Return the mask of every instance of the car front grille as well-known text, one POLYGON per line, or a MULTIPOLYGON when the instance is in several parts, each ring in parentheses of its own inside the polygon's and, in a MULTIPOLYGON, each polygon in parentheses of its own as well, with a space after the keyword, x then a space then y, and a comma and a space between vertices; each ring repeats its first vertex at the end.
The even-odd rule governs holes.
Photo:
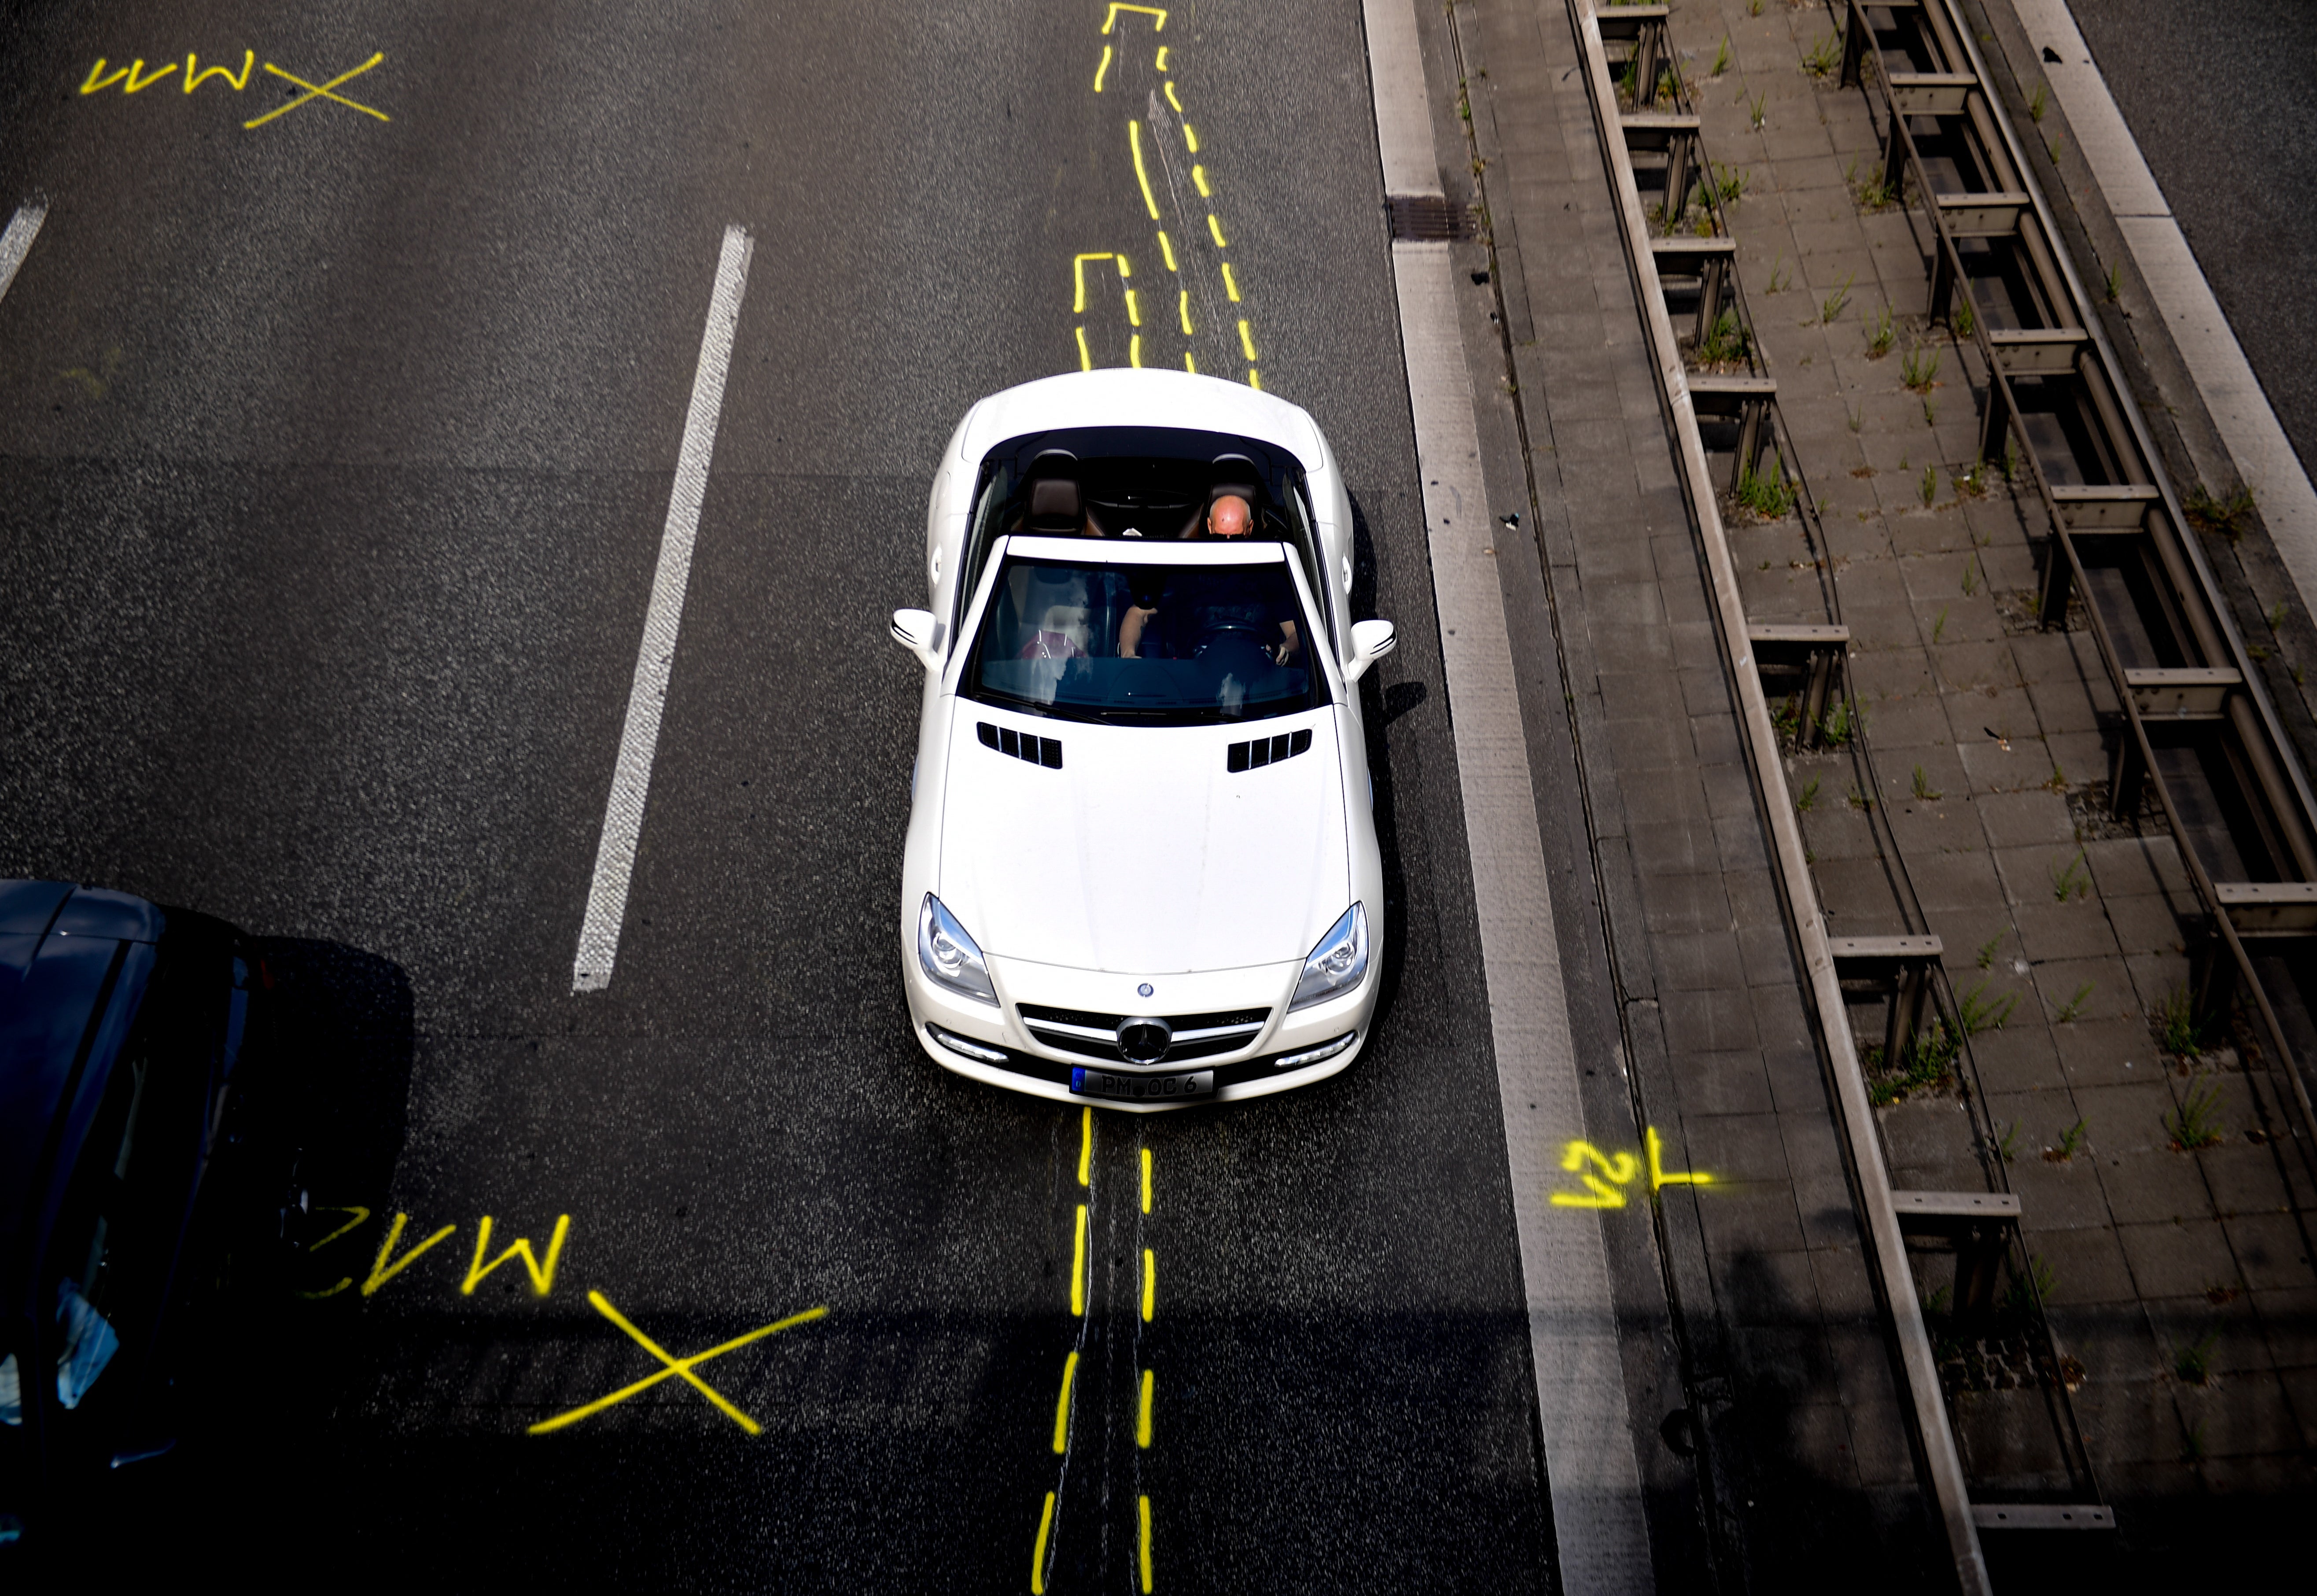
MULTIPOLYGON (((1016 1010, 1026 1030, 1043 1045, 1082 1056, 1116 1063, 1125 1063, 1115 1035, 1127 1016, 1021 1003, 1016 1010)), ((1163 1017, 1174 1037, 1162 1058, 1149 1063, 1147 1068, 1231 1053, 1253 1045, 1269 1018, 1269 1009, 1255 1009, 1163 1017)))

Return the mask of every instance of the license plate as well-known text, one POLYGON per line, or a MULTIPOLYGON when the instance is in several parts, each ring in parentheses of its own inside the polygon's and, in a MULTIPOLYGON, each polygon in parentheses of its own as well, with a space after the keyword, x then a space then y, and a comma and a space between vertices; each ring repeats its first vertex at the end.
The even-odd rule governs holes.
POLYGON ((1215 1072, 1209 1071, 1167 1075, 1130 1075, 1074 1066, 1071 1075, 1071 1091, 1078 1095, 1136 1100, 1181 1100, 1213 1095, 1215 1072))

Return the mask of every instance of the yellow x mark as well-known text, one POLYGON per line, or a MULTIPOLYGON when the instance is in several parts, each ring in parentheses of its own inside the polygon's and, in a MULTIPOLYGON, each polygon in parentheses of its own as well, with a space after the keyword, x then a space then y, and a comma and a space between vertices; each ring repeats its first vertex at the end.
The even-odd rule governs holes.
POLYGON ((304 89, 307 93, 282 106, 244 124, 246 130, 254 129, 318 98, 327 99, 385 121, 392 120, 384 113, 332 92, 340 85, 380 64, 384 58, 383 52, 378 52, 362 64, 319 85, 311 84, 268 62, 264 65, 266 71, 304 89))
POLYGON ((593 1306, 666 1366, 657 1372, 593 1402, 530 1427, 528 1433, 541 1434, 564 1428, 628 1399, 670 1377, 682 1377, 750 1435, 761 1434, 762 1427, 693 1372, 696 1366, 792 1327, 825 1316, 827 1306, 816 1306, 682 1359, 672 1356, 625 1318, 600 1292, 590 1290, 586 1296, 593 1306))

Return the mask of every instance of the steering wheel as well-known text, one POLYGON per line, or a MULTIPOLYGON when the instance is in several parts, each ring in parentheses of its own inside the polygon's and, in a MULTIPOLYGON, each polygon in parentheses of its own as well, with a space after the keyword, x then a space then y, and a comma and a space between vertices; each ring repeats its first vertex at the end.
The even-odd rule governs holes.
POLYGON ((1255 623, 1239 621, 1223 621, 1208 627, 1202 634, 1193 652, 1193 659, 1230 669, 1260 668, 1276 663, 1267 643, 1266 628, 1255 623))

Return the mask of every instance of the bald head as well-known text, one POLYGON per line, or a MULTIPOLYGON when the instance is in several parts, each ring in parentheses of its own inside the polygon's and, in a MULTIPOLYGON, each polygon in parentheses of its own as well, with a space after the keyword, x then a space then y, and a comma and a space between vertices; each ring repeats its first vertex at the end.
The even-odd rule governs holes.
POLYGON ((1211 535, 1221 538, 1237 538, 1247 534, 1251 530, 1252 519, 1250 508, 1244 499, 1235 495, 1227 495, 1216 500, 1211 507, 1207 524, 1211 535))

